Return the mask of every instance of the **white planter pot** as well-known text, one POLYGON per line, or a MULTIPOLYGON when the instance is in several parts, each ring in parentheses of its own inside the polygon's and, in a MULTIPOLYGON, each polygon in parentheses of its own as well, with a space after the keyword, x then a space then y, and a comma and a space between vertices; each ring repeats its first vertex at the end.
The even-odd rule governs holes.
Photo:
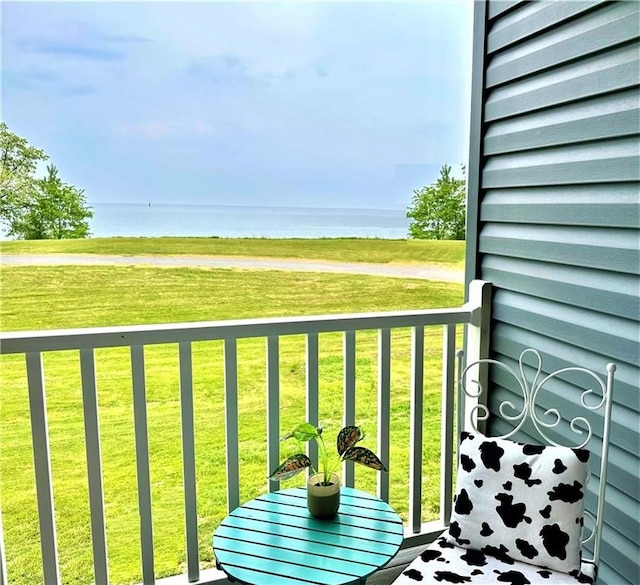
POLYGON ((335 473, 330 476, 330 485, 322 485, 324 475, 320 473, 312 475, 307 479, 307 503, 308 509, 312 516, 319 518, 331 518, 337 514, 340 502, 340 477, 335 473))

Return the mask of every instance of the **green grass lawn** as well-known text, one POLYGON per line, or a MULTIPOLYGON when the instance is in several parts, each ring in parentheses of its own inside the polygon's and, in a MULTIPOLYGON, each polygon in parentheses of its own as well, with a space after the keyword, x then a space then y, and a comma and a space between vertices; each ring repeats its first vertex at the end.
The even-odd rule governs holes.
POLYGON ((464 269, 465 241, 395 240, 371 239, 267 239, 254 238, 240 239, 208 238, 91 238, 93 239, 75 240, 6 241, 0 243, 0 254, 47 254, 51 253, 66 254, 74 253, 95 254, 133 255, 146 254, 173 255, 242 256, 248 257, 287 258, 351 262, 410 264, 428 264, 442 268, 464 269))
MULTIPOLYGON (((1 268, 0 319, 4 331, 209 320, 459 306, 463 299, 462 285, 405 279, 388 279, 369 276, 235 270, 137 267, 5 267, 1 268)), ((93 581, 79 363, 77 352, 57 352, 44 357, 58 543, 63 584, 84 585, 93 581)), ((140 558, 129 353, 125 348, 96 350, 98 392, 110 575, 114 585, 140 581, 140 558)), ((42 582, 35 490, 24 360, 21 356, 4 356, 0 363, 0 491, 9 579, 12 584, 31 585, 42 582)), ((176 345, 151 346, 145 351, 156 576, 180 573, 185 561, 183 520, 179 388, 176 345)), ((193 363, 200 554, 203 566, 212 566, 211 534, 226 512, 222 346, 219 341, 193 344, 193 363)), ((251 339, 238 342, 239 381, 241 498, 242 502, 266 490, 265 339, 251 339)), ((393 506, 405 517, 407 512, 409 447, 410 331, 398 329, 392 336, 391 485, 393 506)), ((439 491, 440 329, 427 332, 425 391, 425 457, 423 480, 425 520, 437 515, 439 491)), ((280 346, 281 428, 283 433, 304 419, 305 341, 301 335, 283 339, 280 346)), ((323 334, 320 339, 320 419, 332 435, 339 430, 342 414, 342 340, 339 334, 323 334)), ((366 446, 376 447, 377 340, 375 331, 357 335, 357 421, 367 433, 366 446)), ((374 491, 376 473, 362 467, 357 474, 357 487, 374 491)), ((153 240, 146 249, 130 246, 130 253, 162 253, 163 240, 153 240)), ((216 252, 179 245, 179 253, 232 254, 216 247, 216 252)), ((294 446, 282 445, 283 456, 294 446)), ((102 249, 95 253, 126 253, 102 249)), ((283 255, 293 255, 294 245, 283 255)), ((211 246, 225 241, 212 239, 211 246)), ((22 250, 43 253, 43 249, 22 250)))

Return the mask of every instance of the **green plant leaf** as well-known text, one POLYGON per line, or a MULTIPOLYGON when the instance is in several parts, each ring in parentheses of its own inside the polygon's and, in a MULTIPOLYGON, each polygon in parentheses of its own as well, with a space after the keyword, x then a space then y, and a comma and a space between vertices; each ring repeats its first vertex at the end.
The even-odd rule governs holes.
POLYGON ((354 426, 345 426, 339 433, 337 439, 337 449, 340 456, 348 449, 364 438, 364 436, 361 431, 360 427, 354 426))
POLYGON ((376 470, 387 471, 387 469, 377 456, 369 449, 362 447, 350 447, 344 452, 343 459, 356 462, 376 470))
POLYGON ((302 442, 306 442, 318 437, 321 434, 322 430, 321 428, 317 428, 313 425, 309 423, 301 423, 290 433, 284 436, 281 440, 285 440, 293 437, 297 440, 302 442))
POLYGON ((299 453, 288 458, 269 475, 269 479, 276 480, 286 480, 296 475, 304 469, 311 466, 311 461, 305 454, 299 453))

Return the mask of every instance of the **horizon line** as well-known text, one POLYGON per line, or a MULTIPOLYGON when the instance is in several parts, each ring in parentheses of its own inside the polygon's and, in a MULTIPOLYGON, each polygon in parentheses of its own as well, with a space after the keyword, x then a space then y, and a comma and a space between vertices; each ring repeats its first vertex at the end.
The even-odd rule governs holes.
POLYGON ((151 202, 102 201, 97 201, 88 205, 133 205, 149 207, 158 206, 171 206, 178 207, 182 206, 205 207, 219 207, 242 208, 248 209, 253 208, 284 209, 334 210, 351 211, 405 211, 405 208, 382 208, 358 207, 311 206, 291 205, 274 205, 226 204, 204 203, 177 203, 151 202))

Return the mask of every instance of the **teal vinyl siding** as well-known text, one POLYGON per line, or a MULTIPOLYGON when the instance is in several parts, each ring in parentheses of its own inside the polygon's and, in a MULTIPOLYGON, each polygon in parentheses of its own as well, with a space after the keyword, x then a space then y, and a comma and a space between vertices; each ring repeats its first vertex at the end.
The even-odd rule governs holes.
MULTIPOLYGON (((529 2, 491 0, 475 3, 473 92, 470 141, 467 281, 478 277, 493 283, 491 355, 513 365, 522 349, 533 346, 542 353, 545 372, 576 364, 603 372, 607 361, 617 362, 608 486, 599 585, 640 584, 640 388, 640 3, 634 1, 612 2, 577 1, 529 2)), ((580 394, 570 383, 558 386, 545 400, 563 412, 572 413, 580 394)), ((490 402, 494 406, 506 398, 514 399, 508 381, 494 374, 490 402)))

